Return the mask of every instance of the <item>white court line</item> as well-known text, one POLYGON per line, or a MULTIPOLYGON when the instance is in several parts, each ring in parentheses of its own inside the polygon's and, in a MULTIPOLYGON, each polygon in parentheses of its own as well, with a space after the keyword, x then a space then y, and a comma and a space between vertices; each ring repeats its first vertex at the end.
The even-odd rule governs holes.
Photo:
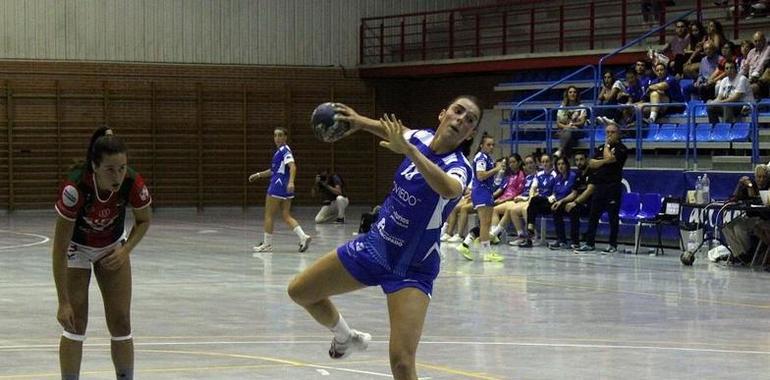
MULTIPOLYGON (((484 342, 462 341, 421 341, 420 344, 453 345, 501 346, 540 347, 559 348, 617 349, 650 350, 716 353, 770 355, 770 351, 738 350, 680 347, 647 346, 594 344, 548 343, 506 342, 484 342)), ((273 345, 284 344, 319 344, 328 343, 328 340, 318 341, 309 341, 210 341, 188 342, 173 342, 133 343, 137 346, 190 346, 213 345, 260 345, 269 344, 273 345)), ((48 345, 26 345, 0 346, 0 350, 13 350, 31 348, 58 348, 58 343, 48 345)), ((111 343, 93 343, 86 346, 109 346, 111 343)), ((373 341, 369 343, 389 344, 387 341, 373 341)))
POLYGON ((7 230, 0 230, 0 232, 36 237, 41 239, 41 241, 31 243, 15 245, 11 246, 0 246, 0 250, 7 250, 9 249, 24 248, 44 244, 51 240, 47 236, 36 234, 19 232, 7 230))

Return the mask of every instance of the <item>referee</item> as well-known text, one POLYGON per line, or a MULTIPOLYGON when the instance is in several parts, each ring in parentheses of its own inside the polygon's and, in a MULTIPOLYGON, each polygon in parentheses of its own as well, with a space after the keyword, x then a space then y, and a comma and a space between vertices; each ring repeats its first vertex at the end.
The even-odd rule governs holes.
POLYGON ((595 251, 595 237, 600 216, 604 211, 608 212, 610 228, 609 245, 606 249, 602 250, 602 254, 611 254, 617 252, 617 239, 619 227, 619 214, 622 191, 622 177, 623 167, 627 158, 628 149, 620 140, 620 133, 618 124, 611 122, 605 126, 606 136, 606 142, 596 148, 595 158, 589 160, 588 167, 593 172, 589 182, 595 186, 590 203, 589 224, 584 243, 573 252, 578 253, 595 251))

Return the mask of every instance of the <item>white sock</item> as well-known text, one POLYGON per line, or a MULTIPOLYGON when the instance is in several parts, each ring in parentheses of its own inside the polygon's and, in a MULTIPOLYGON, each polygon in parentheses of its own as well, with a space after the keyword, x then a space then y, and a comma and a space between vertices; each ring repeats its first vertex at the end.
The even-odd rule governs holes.
POLYGON ((481 247, 481 252, 485 254, 490 252, 491 250, 490 241, 483 241, 480 243, 481 247))
POLYGON ((473 238, 472 234, 469 233, 465 238, 463 242, 465 245, 470 246, 472 243, 474 238, 473 238))
POLYGON ((498 225, 494 225, 496 226, 493 226, 490 232, 490 235, 493 236, 498 236, 502 230, 502 228, 498 225))
POLYGON ((448 225, 449 224, 445 222, 442 226, 441 228, 441 232, 440 235, 442 236, 446 234, 446 230, 448 225))
POLYGON ((657 117, 657 113, 659 113, 656 111, 651 111, 650 114, 650 119, 653 123, 655 121, 657 117))
POLYGON ((271 245, 272 243, 272 234, 270 233, 266 233, 265 231, 263 238, 263 244, 267 245, 271 245))
POLYGON ((339 319, 337 323, 334 327, 330 328, 331 332, 334 334, 334 337, 337 342, 346 342, 351 335, 351 331, 341 314, 337 314, 339 315, 339 319))
POLYGON ((309 237, 307 234, 306 235, 301 227, 302 226, 297 225, 293 230, 294 233, 298 236, 300 240, 305 240, 309 237))
POLYGON ((455 238, 460 238, 460 235, 458 234, 456 234, 452 236, 453 240, 455 238))

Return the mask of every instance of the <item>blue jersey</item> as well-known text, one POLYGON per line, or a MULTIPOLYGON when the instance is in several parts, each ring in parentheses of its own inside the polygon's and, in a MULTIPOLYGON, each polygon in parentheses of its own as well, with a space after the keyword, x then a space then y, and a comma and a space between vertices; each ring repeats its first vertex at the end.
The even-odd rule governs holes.
POLYGON ((286 188, 290 178, 290 172, 288 164, 294 162, 293 155, 288 145, 283 145, 279 146, 272 159, 271 167, 272 175, 268 189, 268 194, 278 198, 293 198, 294 194, 288 192, 286 188))
MULTIPOLYGON (((441 227, 460 198, 448 199, 442 197, 431 188, 409 158, 405 158, 396 172, 392 190, 383 203, 376 223, 363 240, 371 259, 387 270, 399 276, 410 274, 410 278, 417 279, 423 277, 432 280, 438 274, 440 258, 439 254, 440 234, 441 227)), ((463 189, 469 185, 473 172, 472 167, 459 148, 452 152, 440 155, 433 152, 429 147, 434 137, 435 130, 410 130, 403 136, 429 160, 460 183, 463 189)))
POLYGON ((577 178, 577 173, 571 170, 570 170, 566 178, 561 175, 562 174, 557 175, 553 188, 553 195, 555 196, 556 200, 560 200, 568 196, 572 192, 575 182, 577 178))
POLYGON ((473 180, 473 188, 476 189, 483 187, 490 190, 494 189, 495 176, 491 176, 482 181, 483 180, 479 180, 476 174, 480 171, 486 171, 491 170, 494 166, 494 162, 491 157, 487 154, 480 151, 475 156, 473 162, 474 173, 473 180))
POLYGON ((553 193, 553 189, 556 176, 556 171, 546 172, 543 169, 536 174, 535 178, 537 185, 537 195, 545 197, 549 196, 553 193))
POLYGON ((684 99, 679 82, 674 76, 668 75, 663 79, 656 77, 651 80, 650 85, 665 82, 668 84, 668 89, 664 92, 669 98, 671 102, 684 102, 684 99))
POLYGON ((534 182, 535 178, 535 174, 530 174, 525 176, 524 186, 520 195, 521 196, 525 198, 529 198, 529 195, 531 187, 534 182))

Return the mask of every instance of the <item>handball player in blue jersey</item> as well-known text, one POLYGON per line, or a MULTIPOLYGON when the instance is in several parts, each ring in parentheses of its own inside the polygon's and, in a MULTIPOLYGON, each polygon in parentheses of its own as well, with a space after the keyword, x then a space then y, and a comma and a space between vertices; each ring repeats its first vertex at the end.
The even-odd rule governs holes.
POLYGON ((264 234, 262 242, 252 248, 259 253, 272 253, 272 240, 274 228, 274 215, 280 210, 283 220, 299 238, 299 252, 306 251, 312 238, 306 234, 291 213, 291 204, 294 197, 294 182, 297 170, 292 151, 286 143, 288 136, 286 129, 278 127, 273 131, 274 142, 277 148, 275 152, 269 169, 255 173, 249 176, 248 181, 252 182, 261 178, 270 178, 265 201, 264 227, 264 234))
POLYGON ((307 310, 316 321, 330 329, 334 335, 328 354, 335 359, 346 357, 352 352, 365 350, 372 336, 350 328, 328 297, 376 285, 380 286, 386 295, 391 327, 389 350, 391 369, 395 379, 417 379, 415 357, 431 295, 433 282, 438 275, 440 262, 439 248, 441 227, 472 179, 473 169, 463 154, 463 146, 471 141, 482 115, 478 100, 470 96, 459 96, 438 114, 438 126, 436 130, 410 130, 392 115, 375 120, 360 115, 345 105, 335 104, 336 120, 351 123, 351 133, 361 129, 382 138, 380 145, 405 157, 394 175, 393 188, 383 203, 378 218, 370 232, 346 243, 325 255, 297 276, 289 285, 288 292, 292 299, 307 310))

